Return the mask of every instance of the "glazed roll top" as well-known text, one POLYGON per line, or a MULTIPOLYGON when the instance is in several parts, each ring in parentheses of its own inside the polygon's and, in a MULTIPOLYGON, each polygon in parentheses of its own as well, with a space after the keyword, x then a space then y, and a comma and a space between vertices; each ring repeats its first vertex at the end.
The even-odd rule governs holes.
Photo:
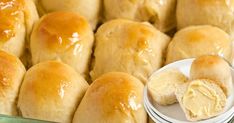
POLYGON ((154 25, 155 27, 161 31, 166 32, 176 27, 176 20, 175 16, 176 4, 176 0, 145 0, 147 1, 141 0, 104 0, 104 14, 105 20, 108 20, 120 18, 128 19, 138 21, 148 21, 154 25))
POLYGON ((20 88, 21 83, 23 79, 24 75, 26 71, 23 65, 19 59, 15 56, 11 54, 5 52, 1 50, 0 51, 0 114, 10 115, 14 115, 14 116, 18 114, 17 109, 17 101, 18 95, 20 88))
POLYGON ((113 20, 103 24, 98 30, 96 34, 96 42, 95 46, 93 68, 90 74, 91 74, 92 80, 94 80, 99 76, 105 73, 114 71, 125 72, 133 75, 138 78, 145 83, 147 79, 151 74, 155 70, 161 67, 164 61, 164 53, 169 42, 170 38, 166 35, 157 30, 151 25, 146 23, 142 23, 119 19, 113 20))
POLYGON ((143 84, 139 80, 134 77, 130 75, 125 73, 112 72, 104 75, 96 79, 91 85, 87 91, 76 112, 72 123, 102 123, 106 122, 117 123, 147 123, 147 116, 143 106, 143 84))
POLYGON ((44 120, 58 122, 66 123, 70 123, 75 111, 83 96, 88 86, 87 82, 69 66, 60 62, 52 61, 40 63, 31 68, 27 71, 20 91, 18 105, 19 110, 23 117, 44 120))
POLYGON ((199 57, 193 61, 192 66, 191 64, 190 75, 191 79, 202 79, 202 78, 214 80, 223 90, 225 94, 229 96, 231 93, 233 89, 233 85, 231 73, 231 68, 227 62, 220 57, 216 56, 208 55, 207 56, 203 56, 199 57))
POLYGON ((19 57, 23 55, 25 47, 25 40, 28 38, 34 23, 38 18, 37 12, 34 3, 30 0, 1 0, 0 9, 0 49, 13 54, 19 57))
POLYGON ((202 25, 207 24, 216 26, 224 30, 232 36, 233 39, 234 35, 234 27, 233 23, 234 19, 233 12, 234 14, 234 1, 232 0, 178 0, 177 5, 177 21, 178 27, 179 29, 192 25, 202 25))
POLYGON ((34 0, 37 6, 38 10, 41 16, 47 13, 58 11, 68 11, 75 12, 85 17, 89 22, 93 29, 95 29, 98 22, 100 18, 101 0, 34 0))
POLYGON ((61 61, 69 65, 75 69, 75 70, 83 75, 87 74, 88 70, 89 61, 91 56, 93 43, 94 38, 92 30, 88 23, 84 18, 77 14, 72 12, 53 12, 42 17, 35 27, 32 33, 31 39, 30 46, 32 57, 32 64, 36 64, 44 61, 53 60, 61 61))
POLYGON ((185 28, 177 32, 170 43, 168 47, 167 57, 166 62, 166 64, 177 61, 182 59, 198 57, 204 55, 217 55, 222 57, 231 63, 232 63, 232 45, 231 40, 227 33, 216 27, 205 25, 201 26, 193 26, 185 28))

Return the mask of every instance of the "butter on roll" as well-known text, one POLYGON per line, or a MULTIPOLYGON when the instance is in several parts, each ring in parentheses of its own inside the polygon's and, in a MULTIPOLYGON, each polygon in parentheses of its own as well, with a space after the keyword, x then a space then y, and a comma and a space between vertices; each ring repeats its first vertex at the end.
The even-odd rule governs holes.
POLYGON ((188 79, 187 78, 185 75, 178 70, 176 69, 170 69, 162 71, 155 75, 151 76, 151 78, 147 84, 148 88, 149 95, 151 98, 153 103, 155 104, 157 103, 161 105, 167 105, 172 104, 176 102, 177 102, 177 100, 175 94, 176 87, 181 84, 182 84, 186 83, 188 79))
POLYGON ((207 55, 199 57, 198 58, 194 60, 191 66, 190 73, 191 80, 192 79, 204 79, 202 78, 214 80, 223 90, 226 95, 229 96, 231 93, 233 89, 233 85, 231 73, 231 69, 228 63, 222 58, 218 56, 210 55, 207 55))
POLYGON ((176 94, 177 100, 179 101, 180 105, 185 113, 188 120, 193 121, 201 120, 203 119, 207 119, 218 115, 223 112, 225 106, 227 101, 225 93, 222 90, 219 85, 217 85, 215 81, 206 79, 197 79, 185 84, 178 87, 175 94, 176 94))

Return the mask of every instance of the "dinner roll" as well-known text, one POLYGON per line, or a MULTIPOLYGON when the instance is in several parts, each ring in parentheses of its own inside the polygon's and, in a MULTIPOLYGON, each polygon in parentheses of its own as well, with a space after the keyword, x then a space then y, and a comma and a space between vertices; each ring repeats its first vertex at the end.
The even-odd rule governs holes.
POLYGON ((175 8, 176 10, 176 0, 104 0, 104 12, 105 20, 108 20, 120 18, 128 19, 138 21, 148 21, 150 22, 157 28, 161 31, 166 32, 171 30, 176 27, 175 8))
POLYGON ((167 57, 166 62, 166 64, 179 60, 189 58, 198 57, 204 55, 218 55, 224 58, 231 63, 232 61, 232 50, 231 41, 227 33, 216 27, 211 26, 207 25, 203 25, 201 26, 191 26, 183 29, 177 32, 170 43, 168 47, 167 57))
POLYGON ((11 54, 9 54, 1 50, 0 51, 0 114, 11 115, 18 115, 16 106, 18 95, 19 89, 24 75, 26 71, 23 64, 21 62, 17 57, 11 54))
POLYGON ((221 88, 213 80, 203 79, 198 79, 190 82, 184 85, 179 86, 176 91, 176 95, 177 99, 179 102, 181 107, 185 113, 188 120, 193 121, 201 120, 210 118, 218 115, 222 113, 223 112, 226 105, 227 100, 225 95, 221 88))
POLYGON ((77 72, 67 65, 60 62, 54 61, 50 61, 46 62, 40 63, 34 66, 27 71, 21 88, 19 96, 18 107, 23 117, 37 119, 57 122, 66 123, 70 123, 75 111, 85 92, 88 87, 87 83, 77 72))
POLYGON ((231 69, 228 63, 220 57, 216 56, 208 55, 204 56, 199 57, 193 61, 192 66, 191 64, 190 75, 191 79, 200 79, 204 78, 213 80, 217 82, 222 88, 224 90, 225 94, 230 95, 232 91, 233 87, 231 72, 231 69))
POLYGON ((126 20, 118 19, 117 20, 113 20, 106 23, 101 26, 98 30, 96 34, 96 41, 94 55, 95 58, 93 68, 90 74, 93 80, 94 80, 99 76, 105 73, 113 71, 126 72, 133 75, 138 78, 144 82, 146 82, 147 78, 150 76, 153 71, 161 67, 161 66, 164 61, 164 53, 166 49, 170 39, 168 36, 162 33, 149 24, 130 21, 126 20))
POLYGON ((87 91, 78 108, 74 116, 73 123, 147 123, 147 116, 143 106, 143 90, 144 86, 139 80, 129 74, 116 72, 112 72, 103 75, 95 80, 91 85, 87 91))
POLYGON ((36 25, 32 33, 31 39, 30 46, 32 57, 32 62, 34 65, 41 62, 50 60, 54 60, 61 61, 69 65, 75 69, 75 70, 83 75, 89 72, 88 71, 89 61, 91 56, 93 43, 94 38, 92 30, 87 21, 82 17, 75 13, 71 12, 54 12, 47 15, 43 16, 40 20, 36 25))
POLYGON ((186 83, 188 79, 185 75, 178 70, 179 69, 174 69, 169 69, 161 71, 158 73, 154 75, 152 75, 147 84, 149 95, 151 98, 154 105, 158 104, 163 105, 168 105, 177 102, 177 100, 175 94, 176 87, 181 84, 186 83))
POLYGON ((234 11, 234 1, 232 0, 178 0, 177 3, 177 10, 176 14, 177 18, 177 25, 179 29, 192 25, 202 25, 207 24, 211 25, 216 26, 224 30, 228 33, 234 38, 234 23, 233 25, 234 19, 234 15, 233 17, 234 11))
POLYGON ((0 45, 0 49, 13 54, 17 56, 17 57, 21 57, 23 54, 26 46, 25 45, 26 41, 24 40, 28 39, 30 33, 32 29, 32 27, 34 23, 38 18, 37 12, 34 4, 32 0, 2 0, 0 4, 0 41, 1 41, 0 45))
MULTIPOLYGON (((99 19, 101 6, 101 0, 35 0, 35 2, 36 4, 40 15, 44 15, 44 14, 56 11, 67 11, 76 12, 81 15, 85 17, 89 22, 92 26, 92 27, 94 30, 96 26, 99 19)), ((60 18, 67 18, 64 16, 60 16, 60 18)))

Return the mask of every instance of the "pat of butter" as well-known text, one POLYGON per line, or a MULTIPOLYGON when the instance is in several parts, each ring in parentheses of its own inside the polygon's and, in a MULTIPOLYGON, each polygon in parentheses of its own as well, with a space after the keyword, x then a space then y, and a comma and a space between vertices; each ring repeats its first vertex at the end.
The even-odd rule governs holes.
POLYGON ((212 116, 217 113, 222 111, 224 107, 225 101, 226 103, 226 98, 221 97, 223 96, 218 95, 217 90, 211 86, 209 86, 205 83, 202 81, 197 80, 190 84, 188 88, 183 97, 183 103, 186 109, 187 110, 189 111, 191 116, 196 117, 208 117, 212 116))

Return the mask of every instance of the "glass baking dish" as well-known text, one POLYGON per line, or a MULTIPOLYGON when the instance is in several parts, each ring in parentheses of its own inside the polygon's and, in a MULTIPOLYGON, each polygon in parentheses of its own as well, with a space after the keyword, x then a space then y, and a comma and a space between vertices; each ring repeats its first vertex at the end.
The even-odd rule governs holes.
POLYGON ((0 113, 0 123, 55 123, 53 122, 44 121, 38 120, 30 119, 19 117, 14 116, 10 116, 2 115, 0 113))
MULTIPOLYGON (((37 120, 24 118, 20 117, 8 116, 4 115, 0 115, 0 123, 54 123, 56 122, 52 122, 37 120)), ((230 123, 234 123, 234 116, 231 121, 227 122, 230 123)))

